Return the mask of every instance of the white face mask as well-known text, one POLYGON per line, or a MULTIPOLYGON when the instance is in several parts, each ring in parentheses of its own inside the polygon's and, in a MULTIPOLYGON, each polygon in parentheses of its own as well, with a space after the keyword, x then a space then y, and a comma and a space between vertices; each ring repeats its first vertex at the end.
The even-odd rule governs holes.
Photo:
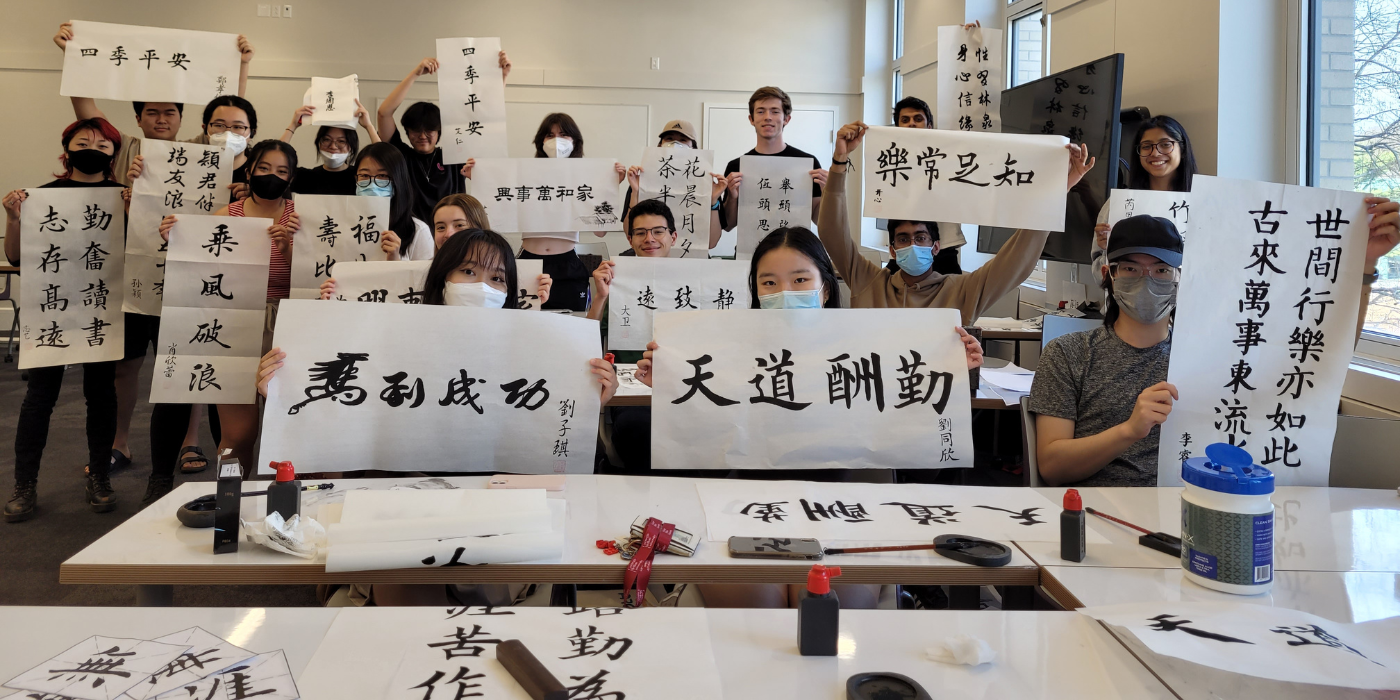
POLYGON ((679 150, 688 150, 692 147, 688 143, 676 141, 664 143, 663 148, 671 148, 679 150))
POLYGON ((330 168, 340 168, 345 164, 349 157, 349 153, 330 153, 321 149, 320 154, 330 168))
POLYGON ((567 158, 573 153, 573 144, 571 139, 567 138, 560 138, 550 137, 545 139, 542 145, 542 149, 547 157, 554 158, 567 158))
POLYGON ((229 131, 220 133, 209 136, 209 144, 236 155, 243 152, 246 148, 247 140, 245 136, 229 131))
POLYGON ((482 282, 474 283, 448 283, 444 287, 444 304, 451 306, 462 306, 484 308, 503 308, 506 298, 506 293, 482 282))

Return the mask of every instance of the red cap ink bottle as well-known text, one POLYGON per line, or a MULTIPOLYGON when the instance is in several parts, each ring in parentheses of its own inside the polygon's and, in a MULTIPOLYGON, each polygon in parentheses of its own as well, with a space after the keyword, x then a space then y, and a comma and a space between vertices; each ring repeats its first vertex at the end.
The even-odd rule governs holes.
POLYGON ((836 656, 839 631, 839 601, 835 592, 830 590, 830 578, 842 575, 839 567, 828 567, 817 563, 809 570, 807 589, 801 593, 798 608, 798 641, 800 654, 806 656, 836 656))
POLYGON ((1086 517, 1079 492, 1075 489, 1068 489, 1065 493, 1063 499, 1063 509, 1060 522, 1061 536, 1061 558, 1066 561, 1081 562, 1086 558, 1086 517))
POLYGON ((299 514, 301 491, 300 481, 296 479, 295 469, 290 461, 271 462, 270 466, 276 470, 276 480, 268 489, 266 497, 266 515, 276 512, 283 518, 284 522, 299 514))

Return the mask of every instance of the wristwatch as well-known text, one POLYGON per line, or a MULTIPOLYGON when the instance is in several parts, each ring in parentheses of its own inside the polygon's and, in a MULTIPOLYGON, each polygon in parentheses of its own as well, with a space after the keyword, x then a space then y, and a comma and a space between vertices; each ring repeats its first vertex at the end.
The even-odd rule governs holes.
POLYGON ((1379 280, 1379 272, 1377 271, 1362 274, 1362 285, 1372 285, 1379 280))

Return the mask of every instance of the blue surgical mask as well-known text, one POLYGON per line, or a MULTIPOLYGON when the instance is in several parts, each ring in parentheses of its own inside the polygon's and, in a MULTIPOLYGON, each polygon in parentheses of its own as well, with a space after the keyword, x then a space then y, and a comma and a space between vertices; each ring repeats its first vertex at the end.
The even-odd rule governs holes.
POLYGON ((356 185, 356 195, 361 196, 390 197, 393 195, 393 188, 392 183, 386 186, 380 186, 376 184, 372 178, 371 180, 359 181, 356 185))
POLYGON ((912 245, 904 248, 896 249, 895 254, 896 262, 900 269, 907 275, 914 277, 920 276, 927 272, 932 266, 934 258, 934 247, 912 245))
POLYGON ((814 309, 822 307, 821 288, 809 290, 785 291, 759 296, 760 309, 814 309))

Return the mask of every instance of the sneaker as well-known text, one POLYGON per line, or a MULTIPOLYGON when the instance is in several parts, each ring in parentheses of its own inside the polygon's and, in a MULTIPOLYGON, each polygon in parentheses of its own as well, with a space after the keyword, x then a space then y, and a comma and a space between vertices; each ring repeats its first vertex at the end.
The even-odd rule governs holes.
POLYGON ((36 482, 30 482, 26 484, 17 484, 13 496, 4 508, 5 522, 21 522, 32 517, 36 508, 37 499, 36 482))
POLYGON ((173 490, 174 483, 174 479, 173 475, 167 475, 163 476, 154 474, 149 477, 147 490, 141 502, 142 509, 154 503, 173 490))
POLYGON ((115 509, 117 502, 117 498, 112 488, 109 478, 105 475, 99 476, 89 473, 87 477, 86 496, 87 503, 94 512, 108 512, 115 509))

